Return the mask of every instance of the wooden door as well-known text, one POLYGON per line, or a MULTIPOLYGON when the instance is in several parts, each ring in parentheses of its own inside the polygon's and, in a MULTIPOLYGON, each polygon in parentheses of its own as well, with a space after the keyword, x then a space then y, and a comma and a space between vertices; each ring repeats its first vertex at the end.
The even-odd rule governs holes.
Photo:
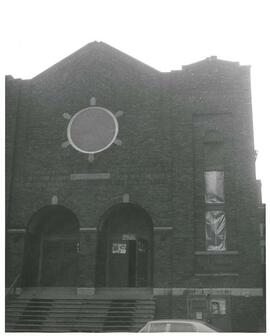
POLYGON ((142 239, 134 240, 128 240, 114 239, 109 242, 108 259, 108 276, 109 280, 107 285, 110 287, 146 287, 148 284, 148 244, 147 240, 142 239))
POLYGON ((128 243, 128 287, 136 287, 137 281, 137 250, 136 252, 137 246, 137 241, 135 240, 129 240, 128 243))
POLYGON ((118 239, 114 239, 109 241, 107 254, 108 258, 107 272, 108 274, 108 281, 107 285, 110 287, 128 287, 128 265, 129 261, 128 254, 128 242, 123 240, 118 239))
POLYGON ((40 285, 45 287, 72 286, 76 286, 77 268, 78 263, 77 260, 77 244, 76 240, 68 239, 57 240, 43 240, 43 249, 42 253, 40 285))
POLYGON ((146 287, 148 284, 148 244, 147 240, 143 239, 138 239, 136 243, 137 243, 136 250, 137 258, 136 256, 137 272, 137 287, 146 287))

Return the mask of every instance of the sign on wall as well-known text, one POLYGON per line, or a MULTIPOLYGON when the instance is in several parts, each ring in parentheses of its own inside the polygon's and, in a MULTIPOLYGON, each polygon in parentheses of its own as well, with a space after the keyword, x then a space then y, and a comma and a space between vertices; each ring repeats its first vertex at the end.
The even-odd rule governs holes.
POLYGON ((211 299, 210 304, 211 314, 218 315, 225 315, 226 313, 226 300, 224 299, 211 299))
POLYGON ((127 244, 125 243, 113 243, 112 246, 112 254, 126 254, 127 250, 127 244))

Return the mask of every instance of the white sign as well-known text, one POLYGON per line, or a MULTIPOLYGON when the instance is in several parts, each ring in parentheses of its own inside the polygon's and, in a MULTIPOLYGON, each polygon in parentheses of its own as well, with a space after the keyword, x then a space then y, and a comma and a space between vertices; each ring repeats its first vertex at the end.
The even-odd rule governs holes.
POLYGON ((112 254, 126 254, 126 245, 127 247, 126 243, 113 243, 112 246, 112 254))

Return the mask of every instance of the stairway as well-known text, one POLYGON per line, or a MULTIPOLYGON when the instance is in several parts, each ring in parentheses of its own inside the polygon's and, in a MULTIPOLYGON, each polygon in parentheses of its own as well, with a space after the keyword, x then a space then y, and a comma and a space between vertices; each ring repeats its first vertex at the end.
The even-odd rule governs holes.
POLYGON ((39 298, 26 298, 21 297, 9 299, 6 304, 6 332, 122 332, 136 332, 148 321, 154 319, 155 304, 153 299, 96 299, 64 298, 51 299, 39 298))

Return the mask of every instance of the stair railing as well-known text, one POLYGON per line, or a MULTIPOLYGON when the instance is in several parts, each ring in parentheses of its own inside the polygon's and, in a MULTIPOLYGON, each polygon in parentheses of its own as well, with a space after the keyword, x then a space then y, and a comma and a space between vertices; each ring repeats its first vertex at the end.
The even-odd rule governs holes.
POLYGON ((5 296, 7 298, 15 296, 16 294, 17 285, 20 279, 21 275, 21 273, 18 273, 11 285, 7 290, 5 296))

